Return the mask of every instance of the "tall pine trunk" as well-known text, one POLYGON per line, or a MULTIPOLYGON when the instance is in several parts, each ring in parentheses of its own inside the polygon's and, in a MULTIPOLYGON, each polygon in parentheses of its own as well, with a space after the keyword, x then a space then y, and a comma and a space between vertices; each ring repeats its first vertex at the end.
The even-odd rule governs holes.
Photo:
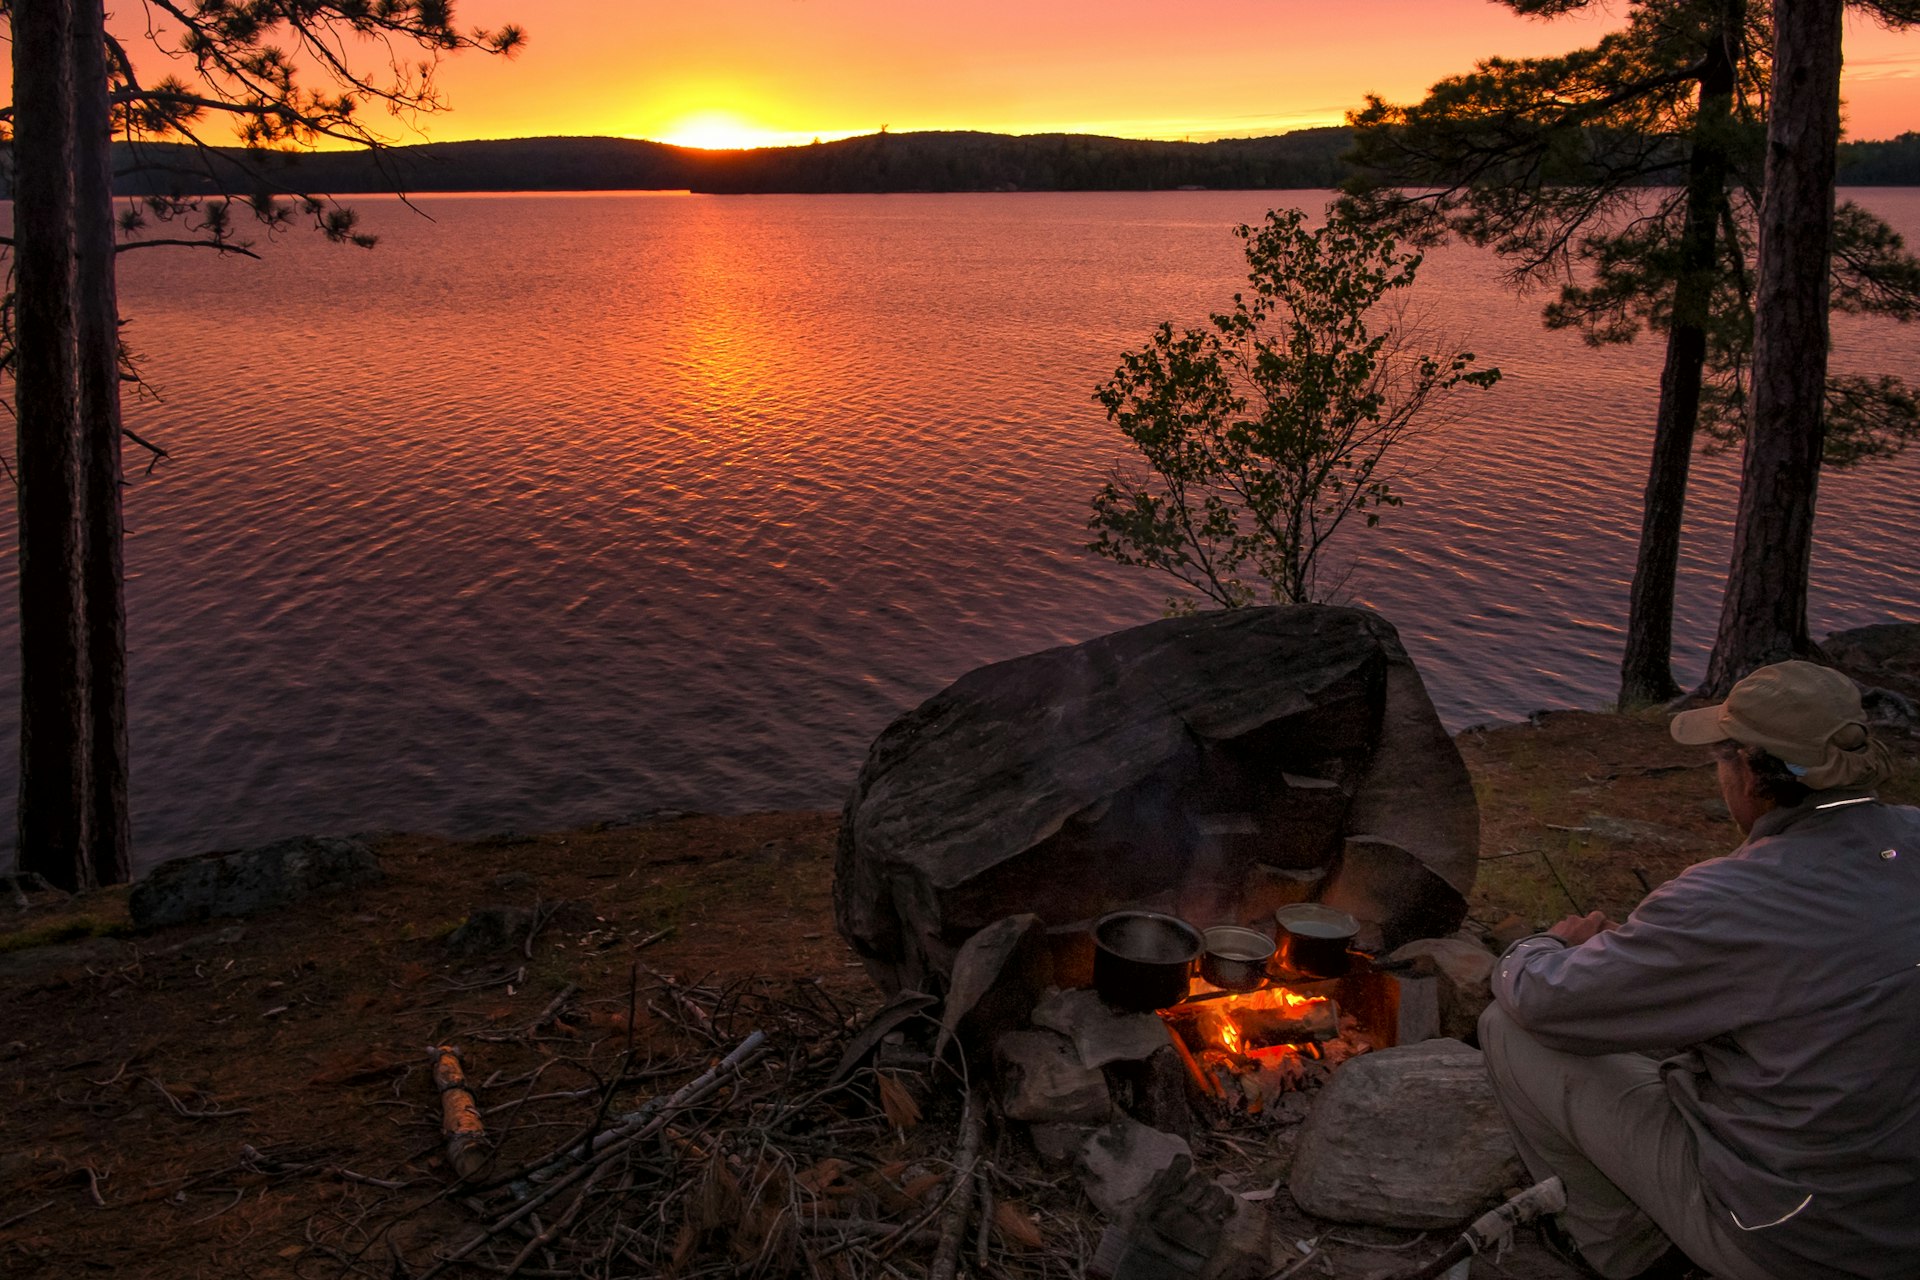
POLYGON ((14 86, 16 404, 20 574, 21 734, 16 864, 23 871, 37 872, 62 888, 77 889, 95 882, 89 854, 92 802, 84 573, 85 554, 83 469, 86 450, 77 413, 75 207, 73 148, 75 0, 15 0, 11 15, 14 86))
POLYGON ((1689 160, 1685 215, 1651 459, 1643 509, 1643 524, 1632 588, 1618 702, 1623 709, 1667 700, 1682 692, 1671 670, 1671 637, 1681 535, 1692 453, 1698 418, 1718 248, 1717 232, 1725 203, 1729 170, 1728 135, 1737 71, 1734 45, 1744 27, 1744 0, 1729 0, 1708 41, 1699 81, 1698 101, 1689 160))
POLYGON ((1841 0, 1778 0, 1774 6, 1775 46, 1759 245, 1751 419, 1727 589, 1703 693, 1717 698, 1755 667, 1814 652, 1806 624, 1814 514, 1823 444, 1835 165, 1839 128, 1842 16, 1841 0))
POLYGON ((123 567, 121 418, 111 119, 103 0, 76 0, 78 27, 73 45, 78 405, 84 452, 83 482, 85 533, 83 584, 85 589, 91 785, 91 817, 87 858, 97 883, 124 883, 131 878, 128 790, 129 765, 126 714, 126 632, 123 567))

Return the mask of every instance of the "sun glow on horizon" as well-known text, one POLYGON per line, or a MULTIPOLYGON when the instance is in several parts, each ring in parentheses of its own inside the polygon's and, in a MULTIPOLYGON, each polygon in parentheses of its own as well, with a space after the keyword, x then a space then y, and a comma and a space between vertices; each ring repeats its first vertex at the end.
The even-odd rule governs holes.
POLYGON ((1038 123, 1021 122, 980 124, 931 121, 892 126, 843 129, 790 130, 761 125, 725 111, 708 111, 679 117, 655 129, 629 130, 620 136, 697 150, 726 151, 802 146, 816 142, 830 142, 888 132, 903 134, 926 132, 985 132, 1017 137, 1068 134, 1143 140, 1207 142, 1221 139, 1272 136, 1296 130, 1343 125, 1345 116, 1339 111, 1326 110, 1239 119, 1080 120, 1038 123))
POLYGON ((816 141, 830 141, 852 136, 861 131, 853 130, 804 132, 771 128, 726 111, 703 111, 679 117, 660 129, 646 133, 646 139, 675 146, 705 150, 739 150, 801 145, 816 141))

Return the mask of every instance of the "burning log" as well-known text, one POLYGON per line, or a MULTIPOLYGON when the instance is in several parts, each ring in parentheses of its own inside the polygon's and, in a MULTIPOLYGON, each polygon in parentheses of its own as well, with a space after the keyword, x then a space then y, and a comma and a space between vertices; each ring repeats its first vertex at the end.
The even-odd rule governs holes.
POLYGON ((1246 994, 1195 999, 1162 1011, 1162 1015, 1192 1053, 1215 1049, 1243 1055, 1280 1046, 1312 1044, 1333 1039, 1340 1034, 1338 1009, 1326 997, 1303 997, 1282 988, 1271 988, 1246 994))

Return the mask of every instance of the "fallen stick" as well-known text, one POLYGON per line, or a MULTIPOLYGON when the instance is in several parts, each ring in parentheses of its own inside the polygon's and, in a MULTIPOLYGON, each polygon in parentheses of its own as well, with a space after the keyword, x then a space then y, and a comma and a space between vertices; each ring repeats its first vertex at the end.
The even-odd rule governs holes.
POLYGON ((389 1190, 402 1190, 414 1184, 410 1181, 382 1179, 360 1174, 342 1167, 321 1162, 301 1163, 283 1161, 266 1155, 250 1144, 242 1144, 240 1151, 243 1165, 250 1170, 269 1176, 289 1176, 307 1174, 330 1177, 389 1190))
POLYGON ((630 1136, 641 1136, 637 1132, 651 1120, 696 1101, 710 1093, 725 1077, 742 1067, 763 1048, 767 1039, 764 1032, 756 1030, 712 1068, 665 1099, 653 1099, 638 1109, 616 1118, 612 1126, 592 1139, 585 1153, 578 1148, 531 1175, 535 1180, 573 1158, 599 1153, 612 1144, 630 1136))
POLYGON ((990 1241, 995 1215, 995 1203, 988 1170, 983 1169, 976 1172, 976 1192, 979 1203, 979 1221, 975 1249, 975 1265, 979 1274, 986 1275, 990 1264, 990 1241))
POLYGON ((531 960, 536 939, 547 924, 558 912, 564 903, 558 900, 549 903, 536 897, 529 929, 523 945, 524 958, 531 960))
POLYGON ((1562 877, 1559 871, 1545 850, 1539 850, 1539 855, 1557 885, 1573 907, 1574 911, 1579 914, 1586 914, 1586 909, 1575 896, 1562 877))
POLYGON ((927 1280, 954 1280, 966 1224, 973 1202, 974 1176, 984 1129, 984 1108, 971 1089, 967 1095, 963 1110, 961 1142, 958 1154, 955 1178, 956 1190, 949 1202, 941 1222, 939 1242, 927 1280))
MULTIPOLYGON (((899 1224, 877 1220, 796 1214, 794 1220, 799 1229, 810 1234, 818 1234, 875 1237, 890 1237, 899 1231, 899 1224)), ((917 1232, 908 1232, 909 1238, 916 1238, 924 1242, 938 1242, 936 1233, 924 1229, 917 1232)))
POLYGON ((451 1046, 439 1046, 429 1051, 433 1064, 433 1078, 441 1098, 443 1139, 449 1162, 459 1177, 465 1179, 475 1176, 486 1163, 484 1150, 485 1127, 473 1095, 467 1086, 463 1067, 457 1050, 451 1046))
POLYGON ((0 1229, 4 1229, 55 1205, 58 1201, 50 1200, 39 1205, 16 1214, 4 1220, 0 1220, 0 1229))
POLYGON ((536 1034, 554 1022, 563 1010, 566 1004, 580 989, 577 984, 569 983, 529 1025, 528 1036, 536 1034))
POLYGON ((619 1126, 577 1146, 529 1175, 529 1180, 546 1182, 544 1186, 527 1194, 518 1206, 451 1252, 443 1256, 418 1280, 426 1280, 460 1261, 489 1240, 525 1218, 549 1200, 621 1152, 663 1129, 674 1110, 699 1102, 722 1085, 726 1077, 751 1060, 765 1044, 766 1034, 756 1030, 714 1067, 670 1096, 664 1103, 657 1100, 623 1118, 619 1126), (565 1167, 571 1160, 580 1162, 570 1170, 565 1167))
POLYGON ((511 1277, 520 1271, 535 1252, 546 1248, 562 1235, 583 1208, 594 1184, 605 1170, 605 1165, 598 1167, 587 1179, 566 1211, 549 1226, 542 1228, 529 1240, 501 1274, 505 1277, 511 1277))
POLYGON ((189 1118, 209 1118, 239 1116, 251 1114, 251 1108, 225 1108, 209 1107, 198 1110, 190 1109, 158 1080, 152 1077, 140 1077, 162 1095, 179 1115, 189 1118))

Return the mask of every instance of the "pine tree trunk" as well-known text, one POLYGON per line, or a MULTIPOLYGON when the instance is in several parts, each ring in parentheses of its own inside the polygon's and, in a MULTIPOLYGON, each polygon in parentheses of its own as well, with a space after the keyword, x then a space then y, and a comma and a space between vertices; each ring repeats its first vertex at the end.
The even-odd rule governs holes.
POLYGON ((1740 677, 1759 666, 1813 653, 1806 617, 1817 484, 1824 440, 1824 395, 1828 342, 1829 271, 1834 219, 1834 175, 1839 128, 1842 15, 1841 0, 1780 0, 1774 5, 1775 49, 1763 203, 1761 208, 1751 415, 1731 566, 1716 640, 1702 694, 1719 698, 1740 677))
POLYGON ((1689 164, 1684 228, 1643 512, 1643 524, 1632 588, 1618 702, 1622 709, 1666 701, 1682 692, 1671 671, 1672 621, 1685 502, 1698 417, 1718 247, 1717 235, 1730 165, 1725 137, 1736 83, 1734 47, 1744 24, 1744 0, 1730 0, 1708 40, 1702 67, 1689 164))
POLYGON ((131 879, 126 709, 126 647, 122 523, 122 460, 112 143, 103 0, 78 0, 73 47, 78 405, 85 460, 83 471, 86 617, 91 798, 88 858, 96 883, 124 883, 131 879))
POLYGON ((16 403, 20 573, 21 739, 16 865, 66 889, 77 889, 94 883, 88 852, 91 809, 85 603, 82 467, 85 451, 77 415, 73 143, 73 80, 74 0, 15 0, 11 13, 14 89, 16 403))

